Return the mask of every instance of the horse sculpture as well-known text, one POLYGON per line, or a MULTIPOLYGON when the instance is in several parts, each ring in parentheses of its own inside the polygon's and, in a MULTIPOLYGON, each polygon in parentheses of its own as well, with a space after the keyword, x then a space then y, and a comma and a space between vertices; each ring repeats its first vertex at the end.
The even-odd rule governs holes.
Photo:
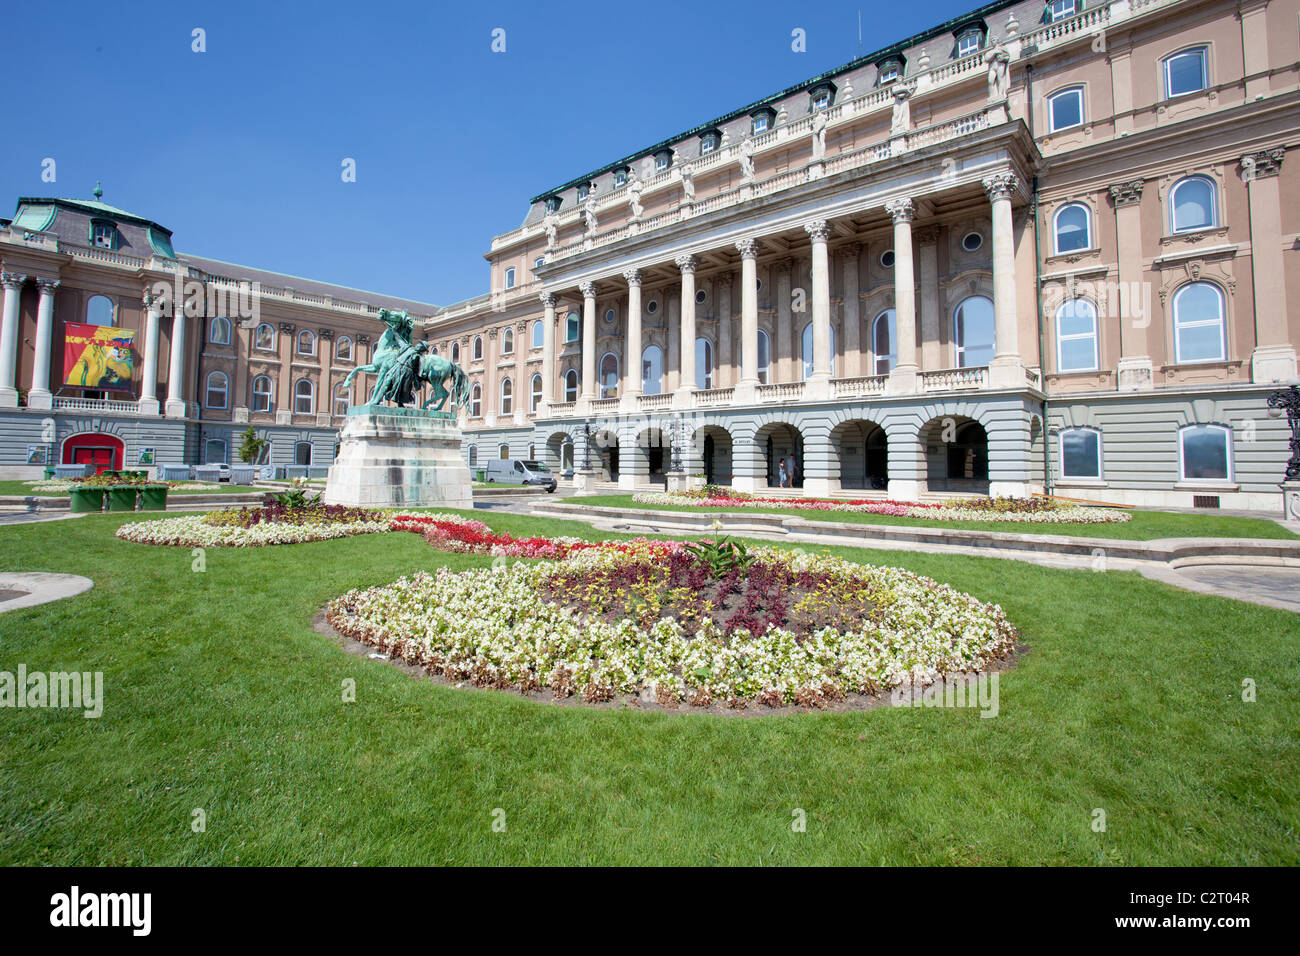
POLYGON ((378 316, 388 326, 377 344, 370 363, 353 368, 343 383, 346 389, 357 372, 369 372, 378 376, 369 399, 370 405, 390 401, 401 407, 413 404, 416 391, 426 382, 434 387, 433 395, 422 407, 427 408, 436 401, 436 410, 441 410, 449 397, 460 408, 465 408, 470 392, 470 383, 465 373, 459 366, 436 355, 429 355, 426 342, 412 342, 413 321, 406 312, 381 309, 378 316), (443 387, 448 378, 452 383, 451 391, 443 387))

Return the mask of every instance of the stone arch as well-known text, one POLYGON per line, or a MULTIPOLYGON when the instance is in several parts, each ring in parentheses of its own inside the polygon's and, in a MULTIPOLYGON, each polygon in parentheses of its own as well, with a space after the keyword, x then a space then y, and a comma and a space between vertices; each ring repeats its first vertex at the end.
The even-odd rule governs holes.
POLYGON ((552 472, 558 475, 571 468, 576 468, 577 461, 576 454, 576 442, 571 429, 560 429, 552 431, 548 436, 542 448, 544 462, 552 472))
POLYGON ((733 478, 733 462, 734 444, 731 432, 719 423, 705 423, 697 426, 694 430, 686 450, 683 464, 687 475, 704 475, 705 484, 731 486, 733 478))
POLYGON ((831 449, 832 489, 837 479, 839 489, 885 490, 888 480, 888 437, 884 426, 871 419, 864 416, 847 418, 832 429, 829 436, 831 449))
POLYGON ((649 422, 636 431, 631 446, 622 457, 620 476, 628 476, 621 481, 625 485, 667 485, 667 473, 670 467, 672 453, 671 422, 649 422))

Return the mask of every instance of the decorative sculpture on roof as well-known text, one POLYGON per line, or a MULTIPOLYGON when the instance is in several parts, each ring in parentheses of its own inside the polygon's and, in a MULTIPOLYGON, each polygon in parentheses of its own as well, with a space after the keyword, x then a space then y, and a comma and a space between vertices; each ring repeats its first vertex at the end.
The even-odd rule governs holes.
POLYGON ((546 238, 546 248, 547 252, 554 251, 558 243, 558 216, 554 212, 548 211, 545 216, 543 222, 546 238))
POLYGON ((629 174, 628 188, 628 198, 632 219, 640 219, 644 212, 644 206, 641 201, 643 186, 640 178, 633 169, 629 174))
POLYGON ((904 84, 899 84, 893 91, 894 101, 891 118, 891 136, 896 136, 904 134, 911 129, 910 106, 910 98, 912 91, 910 87, 904 84))
POLYGON ((583 213, 585 225, 586 236, 590 238, 594 236, 597 230, 596 199, 594 187, 588 193, 583 206, 583 213))
POLYGON ((818 111, 814 116, 812 124, 812 158, 816 163, 821 161, 825 158, 826 133, 828 122, 825 111, 818 111))
POLYGON ((680 172, 685 203, 693 203, 695 199, 695 186, 693 176, 693 168, 689 165, 682 165, 680 172))
POLYGON ((359 372, 373 373, 378 377, 369 399, 370 405, 389 401, 401 407, 414 404, 415 394, 425 382, 433 386, 433 395, 421 407, 426 408, 436 402, 436 409, 441 411, 449 397, 460 408, 466 407, 470 389, 468 377, 459 366, 435 354, 428 354, 428 343, 412 341, 413 321, 405 310, 397 311, 381 309, 378 316, 387 326, 375 348, 370 363, 355 367, 345 380, 344 389, 349 386, 353 377, 359 372), (443 386, 449 380, 453 383, 450 391, 443 386))
POLYGON ((739 148, 739 159, 742 182, 752 182, 755 175, 755 165, 754 161, 755 145, 752 136, 747 136, 742 142, 739 148))
POLYGON ((1009 83, 1008 72, 1010 56, 1000 43, 990 50, 988 57, 988 94, 990 102, 998 102, 1006 99, 1009 91, 1009 83))

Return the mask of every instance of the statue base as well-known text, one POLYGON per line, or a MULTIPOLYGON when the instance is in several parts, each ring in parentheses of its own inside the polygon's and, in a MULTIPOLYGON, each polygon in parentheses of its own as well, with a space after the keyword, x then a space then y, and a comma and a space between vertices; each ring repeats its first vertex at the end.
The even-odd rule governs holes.
POLYGON ((340 450, 329 470, 323 501, 327 504, 366 507, 438 507, 468 509, 473 507, 471 477, 461 452, 462 438, 454 413, 376 405, 351 406, 340 434, 340 450))
POLYGON ((1292 522, 1300 522, 1300 479, 1288 479, 1280 484, 1283 500, 1284 521, 1292 522))

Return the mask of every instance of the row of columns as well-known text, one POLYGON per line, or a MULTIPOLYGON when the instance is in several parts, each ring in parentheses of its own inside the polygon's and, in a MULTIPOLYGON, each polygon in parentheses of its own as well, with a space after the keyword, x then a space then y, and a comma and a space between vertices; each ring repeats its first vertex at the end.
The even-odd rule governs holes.
MULTIPOLYGON (((1021 188, 1015 173, 1001 172, 982 180, 992 208, 992 261, 996 346, 989 373, 991 386, 1019 386, 1025 381, 1019 352, 1012 199, 1021 188)), ((915 209, 912 198, 899 197, 884 204, 894 227, 894 271, 897 359, 886 384, 886 394, 912 394, 918 391, 920 367, 917 358, 917 284, 912 231, 915 209)), ((811 246, 811 308, 813 328, 812 374, 804 382, 804 398, 813 401, 829 398, 834 358, 831 351, 831 304, 828 220, 818 219, 803 225, 811 246)), ((681 277, 680 297, 669 305, 669 348, 679 355, 674 404, 684 408, 695 388, 696 307, 695 292, 696 256, 688 254, 674 258, 681 277)), ((734 243, 741 260, 741 348, 740 377, 735 386, 735 403, 742 404, 756 401, 758 384, 758 238, 745 238, 734 243)), ((627 343, 621 394, 631 400, 641 393, 640 371, 642 331, 641 270, 633 267, 622 274, 628 286, 627 343)), ((587 281, 579 285, 583 300, 581 401, 587 404, 597 397, 596 282, 587 281)), ((556 294, 546 291, 540 295, 544 308, 543 404, 554 403, 556 294)), ((854 270, 846 270, 844 297, 846 325, 854 341, 844 343, 847 350, 860 348, 857 276, 854 270)), ((937 296, 937 255, 933 244, 922 246, 920 265, 923 298, 937 296)), ((929 322, 937 322, 937 301, 923 311, 929 322)), ((938 328, 925 329, 927 340, 938 340, 938 328)), ((789 298, 788 279, 784 291, 778 286, 778 299, 789 298)))

